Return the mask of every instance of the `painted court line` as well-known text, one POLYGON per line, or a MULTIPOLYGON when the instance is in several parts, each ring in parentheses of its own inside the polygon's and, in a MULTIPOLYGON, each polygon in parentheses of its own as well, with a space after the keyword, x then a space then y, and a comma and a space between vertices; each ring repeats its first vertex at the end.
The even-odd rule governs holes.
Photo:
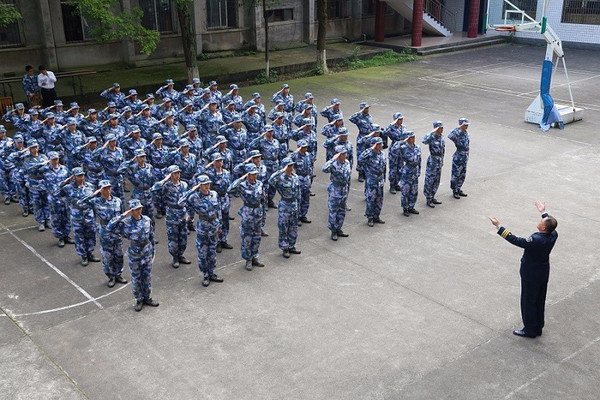
POLYGON ((98 308, 103 309, 103 306, 92 296, 86 291, 77 284, 60 270, 41 255, 31 246, 26 242, 17 236, 9 229, 0 223, 0 228, 6 229, 9 234, 18 241, 24 246, 39 259, 55 271, 59 275, 62 277, 74 287, 89 300, 95 304, 98 308))
POLYGON ((99 300, 109 296, 129 286, 129 283, 128 283, 112 291, 101 296, 77 303, 66 306, 45 310, 34 312, 18 314, 10 314, 14 317, 21 317, 28 316, 41 315, 55 312, 62 311, 81 306, 87 304, 96 300, 99 300))

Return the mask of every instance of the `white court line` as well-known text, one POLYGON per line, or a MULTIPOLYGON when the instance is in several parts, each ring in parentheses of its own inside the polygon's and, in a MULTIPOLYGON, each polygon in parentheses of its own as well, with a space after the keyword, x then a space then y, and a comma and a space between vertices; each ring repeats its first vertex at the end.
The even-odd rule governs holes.
POLYGON ((81 302, 62 307, 34 312, 18 314, 11 314, 12 317, 21 317, 26 316, 41 315, 66 310, 87 304, 95 300, 99 300, 109 296, 123 289, 129 285, 129 283, 121 286, 117 289, 96 298, 91 299, 81 302))
MULTIPOLYGON (((33 226, 29 226, 11 230, 13 233, 16 232, 17 232, 30 229, 37 228, 37 225, 31 225, 33 226)), ((6 229, 5 231, 1 232, 0 231, 0 236, 3 235, 8 234, 10 233, 8 229, 7 229, 9 227, 5 228, 2 229, 6 229)))
POLYGON ((0 227, 6 229, 9 234, 18 241, 43 262, 54 270, 58 274, 62 277, 73 286, 82 294, 89 300, 95 304, 98 308, 103 309, 103 306, 93 297, 86 291, 78 285, 71 279, 60 270, 41 255, 31 246, 26 242, 17 236, 9 229, 0 223, 0 227))
MULTIPOLYGON (((507 400, 511 398, 516 394, 529 386, 534 383, 549 372, 549 370, 545 370, 514 390, 505 396, 504 399, 507 400)), ((565 362, 569 361, 582 352, 599 341, 600 341, 600 337, 598 337, 593 340, 585 345, 581 348, 560 360, 557 367, 565 362)))
MULTIPOLYGON (((600 77, 600 75, 595 75, 590 77, 579 79, 581 80, 570 81, 572 82, 568 83, 572 85, 582 82, 600 77)), ((552 89, 559 87, 567 86, 568 84, 567 82, 560 84, 552 85, 552 89)), ((521 95, 527 95, 539 92, 539 90, 534 90, 536 91, 533 91, 521 93, 521 95)))
MULTIPOLYGON (((450 74, 459 73, 457 72, 475 71, 475 69, 471 68, 464 68, 466 69, 462 69, 453 71, 449 71, 425 76, 424 78, 450 74)), ((491 67, 496 66, 496 68, 500 68, 504 64, 512 62, 510 61, 503 61, 503 62, 485 65, 478 67, 479 68, 486 68, 491 69, 491 67)), ((520 65, 518 64, 513 64, 516 65, 520 65)))

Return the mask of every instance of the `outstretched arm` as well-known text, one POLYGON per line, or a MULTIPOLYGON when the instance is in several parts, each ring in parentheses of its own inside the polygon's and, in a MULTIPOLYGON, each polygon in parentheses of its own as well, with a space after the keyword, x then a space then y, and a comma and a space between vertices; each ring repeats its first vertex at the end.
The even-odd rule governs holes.
POLYGON ((500 221, 495 217, 488 217, 494 226, 498 228, 498 234, 510 243, 514 245, 525 249, 530 248, 534 245, 532 237, 524 238, 518 237, 514 235, 507 229, 500 225, 500 221))

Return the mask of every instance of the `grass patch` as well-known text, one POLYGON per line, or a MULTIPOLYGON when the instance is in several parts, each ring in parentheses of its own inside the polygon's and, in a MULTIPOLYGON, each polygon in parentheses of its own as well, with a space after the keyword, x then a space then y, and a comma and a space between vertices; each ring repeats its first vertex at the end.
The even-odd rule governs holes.
POLYGON ((258 85, 275 82, 278 80, 278 71, 273 69, 272 68, 269 72, 269 77, 266 76, 266 72, 262 72, 255 77, 254 81, 256 85, 258 85))
POLYGON ((381 66, 398 63, 410 62, 416 60, 417 58, 410 50, 406 49, 401 53, 397 53, 391 50, 384 53, 365 60, 358 58, 359 47, 357 46, 354 50, 352 56, 336 65, 336 68, 344 70, 350 70, 381 66))

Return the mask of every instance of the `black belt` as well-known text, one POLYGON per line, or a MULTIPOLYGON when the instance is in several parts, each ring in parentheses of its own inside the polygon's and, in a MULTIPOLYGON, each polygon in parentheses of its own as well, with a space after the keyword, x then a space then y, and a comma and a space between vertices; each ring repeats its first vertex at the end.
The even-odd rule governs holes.
POLYGON ((260 201, 259 203, 253 204, 248 203, 244 203, 244 206, 255 209, 256 208, 260 207, 261 205, 260 201))
POLYGON ((146 240, 142 242, 131 242, 131 245, 137 247, 145 247, 148 243, 149 245, 149 240, 146 240))
POLYGON ((174 205, 175 206, 167 205, 167 208, 173 209, 180 210, 184 209, 184 206, 174 205))
POLYGON ((431 153, 430 155, 434 157, 443 157, 443 154, 439 154, 431 153))
POLYGON ((287 202, 292 202, 297 200, 297 198, 281 198, 282 201, 287 202))
POLYGON ((469 150, 468 146, 467 148, 462 147, 464 148, 457 147, 457 151, 469 151, 469 150))
POLYGON ((214 217, 210 217, 208 218, 204 217, 200 217, 198 218, 202 220, 202 221, 211 222, 218 218, 216 216, 214 217))

